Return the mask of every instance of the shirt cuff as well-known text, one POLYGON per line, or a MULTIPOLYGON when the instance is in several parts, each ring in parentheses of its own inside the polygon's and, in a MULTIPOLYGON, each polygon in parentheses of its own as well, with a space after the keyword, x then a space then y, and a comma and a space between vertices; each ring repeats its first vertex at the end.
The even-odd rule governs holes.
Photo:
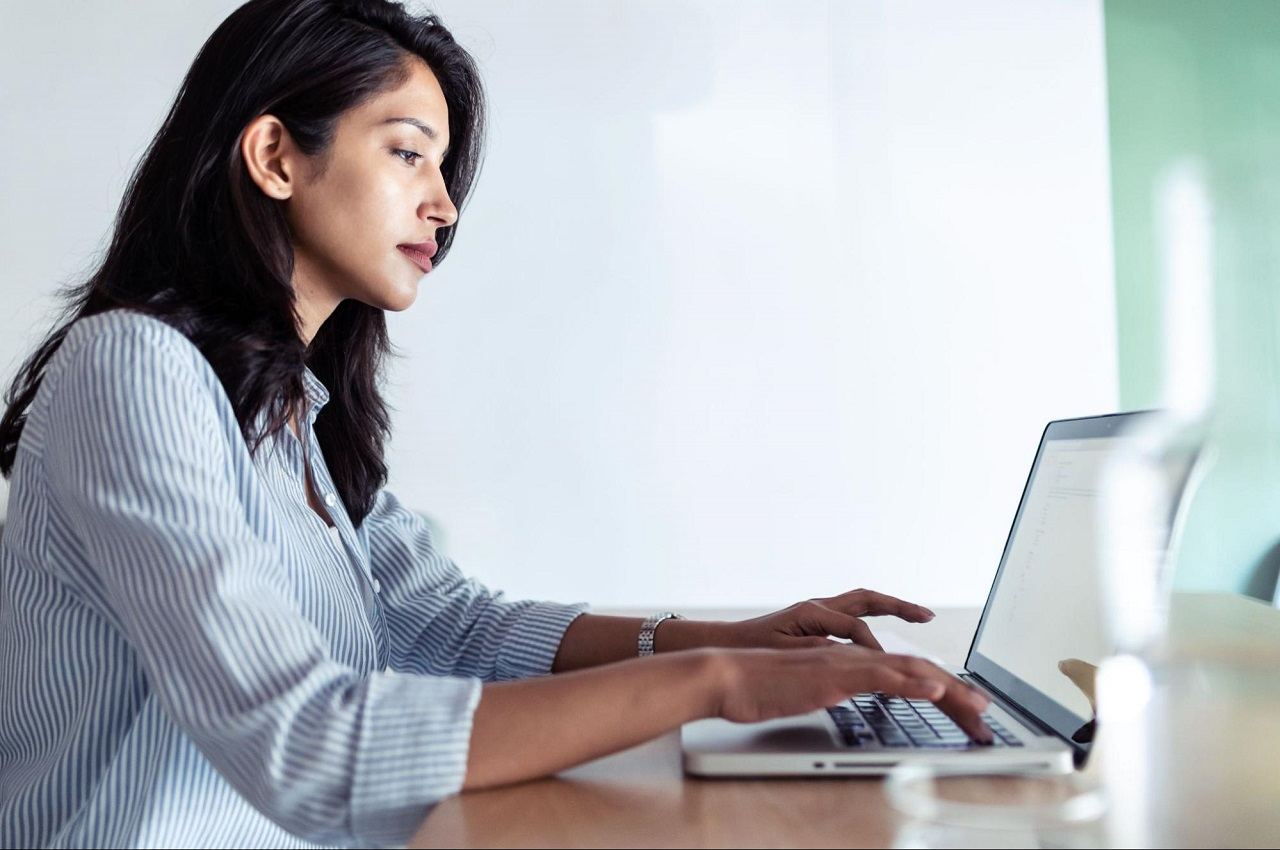
POLYGON ((436 804, 463 788, 474 716, 483 688, 480 679, 419 676, 386 671, 372 674, 364 713, 360 723, 360 738, 351 798, 351 830, 361 843, 389 846, 406 844, 436 804))
POLYGON ((500 680, 521 679, 550 673, 563 636, 573 620, 590 609, 586 602, 569 605, 551 602, 532 602, 527 605, 507 632, 497 655, 497 673, 500 680))

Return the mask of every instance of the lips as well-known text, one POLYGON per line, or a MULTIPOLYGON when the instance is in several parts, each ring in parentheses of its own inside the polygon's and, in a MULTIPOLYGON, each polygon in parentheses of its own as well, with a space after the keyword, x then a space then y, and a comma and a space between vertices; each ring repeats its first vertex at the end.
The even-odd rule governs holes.
POLYGON ((423 273, 430 272, 433 266, 431 259, 437 251, 437 244, 428 240, 428 242, 398 245, 397 248, 422 269, 423 273))
POLYGON ((418 251, 424 254, 429 258, 434 257, 437 252, 437 244, 432 239, 417 243, 402 243, 399 247, 407 247, 418 251))

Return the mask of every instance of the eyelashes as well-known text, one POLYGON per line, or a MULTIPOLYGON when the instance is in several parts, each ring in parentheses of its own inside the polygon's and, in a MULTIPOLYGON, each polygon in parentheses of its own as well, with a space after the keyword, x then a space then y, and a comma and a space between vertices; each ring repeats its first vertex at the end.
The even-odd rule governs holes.
POLYGON ((422 155, 412 151, 403 149, 396 149, 392 152, 410 166, 415 166, 417 160, 422 158, 422 155), (412 160, 406 157, 405 155, 413 158, 412 160))

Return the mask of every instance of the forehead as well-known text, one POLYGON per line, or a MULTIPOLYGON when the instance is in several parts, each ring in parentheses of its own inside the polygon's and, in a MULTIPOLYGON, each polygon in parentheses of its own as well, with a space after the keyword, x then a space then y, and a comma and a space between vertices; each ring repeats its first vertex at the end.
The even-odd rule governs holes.
POLYGON ((398 87, 379 93, 352 111, 351 118, 367 130, 374 131, 387 128, 410 130, 416 137, 420 132, 406 123, 383 124, 388 118, 403 117, 415 119, 435 130, 437 140, 442 147, 448 145, 448 107, 443 91, 435 75, 421 59, 414 57, 407 60, 410 71, 406 80, 398 87))

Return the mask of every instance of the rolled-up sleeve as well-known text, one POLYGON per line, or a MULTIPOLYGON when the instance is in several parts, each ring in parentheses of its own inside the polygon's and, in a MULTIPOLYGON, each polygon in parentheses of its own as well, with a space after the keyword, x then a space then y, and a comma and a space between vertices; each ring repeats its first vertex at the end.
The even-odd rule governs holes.
POLYGON ((56 372, 50 369, 49 423, 43 457, 50 494, 79 524, 91 573, 76 580, 112 618, 134 650, 159 703, 220 774, 254 807, 285 829, 307 840, 328 844, 404 843, 436 802, 462 788, 473 716, 482 688, 478 679, 357 671, 333 660, 324 637, 300 611, 275 549, 253 532, 231 475, 232 438, 219 415, 216 377, 165 329, 145 325, 109 328, 94 336, 67 339, 56 372))
POLYGON ((564 632, 575 618, 590 609, 585 602, 570 604, 531 600, 505 601, 503 591, 492 591, 473 578, 464 577, 454 562, 435 550, 430 526, 422 516, 406 507, 385 487, 378 495, 373 509, 364 521, 369 540, 371 570, 383 588, 391 647, 392 667, 422 674, 468 676, 495 682, 549 674, 564 632))

